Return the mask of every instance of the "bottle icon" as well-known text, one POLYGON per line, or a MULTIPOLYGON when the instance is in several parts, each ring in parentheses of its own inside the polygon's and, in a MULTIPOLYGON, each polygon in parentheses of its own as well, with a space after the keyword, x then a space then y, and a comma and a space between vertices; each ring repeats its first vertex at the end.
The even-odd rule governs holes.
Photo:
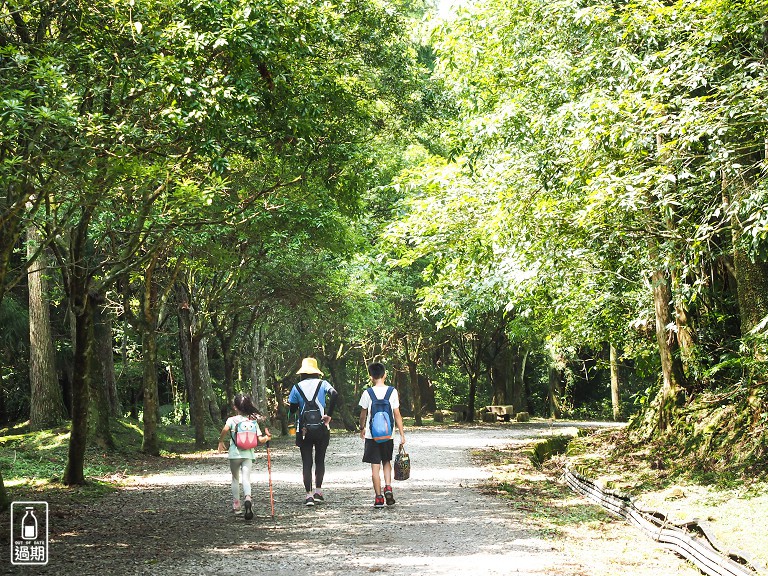
POLYGON ((37 539, 38 533, 38 522, 35 516, 33 507, 26 507, 26 512, 21 522, 22 528, 22 539, 27 540, 33 540, 37 539))

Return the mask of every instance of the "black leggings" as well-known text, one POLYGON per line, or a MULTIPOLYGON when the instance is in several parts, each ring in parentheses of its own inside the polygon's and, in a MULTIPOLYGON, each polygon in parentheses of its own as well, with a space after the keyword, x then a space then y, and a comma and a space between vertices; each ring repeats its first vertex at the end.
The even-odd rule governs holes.
POLYGON ((314 447, 315 487, 319 490, 322 486, 325 470, 325 457, 329 442, 330 436, 329 434, 314 442, 305 440, 296 443, 300 449, 302 459, 304 488, 309 493, 312 489, 313 448, 314 447))

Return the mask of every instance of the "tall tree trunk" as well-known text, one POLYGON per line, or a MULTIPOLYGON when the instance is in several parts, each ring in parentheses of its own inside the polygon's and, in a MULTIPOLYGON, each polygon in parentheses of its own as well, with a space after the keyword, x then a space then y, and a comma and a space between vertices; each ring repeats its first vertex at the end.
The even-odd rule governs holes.
MULTIPOLYGON (((732 183, 727 180, 724 170, 722 177, 722 197, 725 210, 733 214, 731 218, 731 229, 734 275, 736 280, 741 336, 750 347, 750 354, 753 359, 764 364, 766 359, 764 346, 755 345, 751 332, 756 328, 768 320, 768 264, 761 254, 749 255, 743 236, 744 232, 739 215, 739 206, 748 186, 754 186, 755 180, 760 176, 750 169, 744 180, 732 183), (729 196, 730 192, 735 196, 732 200, 729 196), (731 202, 735 204, 735 209, 730 207, 731 202)), ((752 414, 752 419, 756 423, 764 416, 765 406, 760 398, 759 388, 763 381, 763 376, 748 377, 748 400, 752 414)), ((768 21, 763 26, 765 46, 764 54, 768 57, 768 21)), ((744 158, 742 164, 747 166, 760 161, 756 158, 744 158)), ((768 157, 768 139, 764 143, 765 157, 768 157)))
POLYGON ((206 443, 205 432, 206 418, 205 401, 201 376, 201 369, 200 365, 201 353, 201 343, 202 337, 198 335, 193 335, 190 341, 190 355, 192 384, 190 389, 191 399, 190 413, 195 432, 195 440, 196 446, 200 448, 205 447, 206 443))
POLYGON ((86 298, 80 298, 72 308, 74 315, 74 346, 72 380, 72 418, 68 457, 63 480, 66 485, 84 484, 84 460, 87 443, 89 394, 88 376, 88 329, 89 317, 87 309, 86 298))
POLYGON ((143 418, 144 436, 141 450, 145 453, 156 456, 160 454, 159 438, 157 432, 159 421, 158 415, 159 410, 157 366, 157 350, 156 333, 154 329, 147 327, 142 334, 143 382, 143 418))
MULTIPOLYGON (((736 280, 741 333, 742 337, 747 337, 753 329, 768 316, 768 267, 764 260, 751 258, 743 245, 743 229, 737 213, 731 219, 731 232, 734 273, 736 280)), ((724 172, 722 178, 722 196, 724 209, 728 212, 736 212, 731 206, 732 202, 738 203, 742 194, 738 185, 730 188, 724 172), (736 196, 732 201, 729 195, 729 191, 733 187, 736 196)))
MULTIPOLYGON (((674 312, 676 328, 676 335, 680 350, 681 362, 684 370, 688 370, 693 359, 695 343, 696 338, 693 328, 690 323, 688 312, 684 304, 680 298, 675 298, 674 307, 674 312)), ((677 286, 679 290, 680 281, 676 278, 677 274, 672 273, 672 283, 673 289, 677 286)))
POLYGON ((65 251, 57 244, 52 245, 64 277, 64 283, 73 325, 73 353, 71 387, 72 396, 71 429, 67 463, 63 480, 66 485, 84 484, 84 461, 87 444, 89 399, 88 368, 89 325, 91 321, 88 303, 89 288, 92 278, 88 265, 89 226, 96 205, 87 204, 82 207, 78 221, 68 235, 69 243, 65 251))
POLYGON ((264 414, 269 416, 267 396, 267 382, 266 359, 268 343, 265 329, 260 326, 258 330, 254 333, 252 341, 253 349, 251 364, 252 398, 256 407, 264 414))
POLYGON ((88 377, 91 406, 91 412, 94 416, 92 421, 93 429, 93 441, 102 448, 112 450, 116 447, 111 432, 111 412, 106 381, 103 377, 105 367, 101 365, 99 351, 100 347, 97 335, 98 329, 97 325, 100 321, 100 296, 92 293, 88 299, 89 316, 88 377))
POLYGON ((334 355, 330 358, 324 355, 324 361, 328 365, 331 384, 332 384, 339 394, 337 400, 335 410, 336 414, 335 419, 341 422, 344 428, 349 431, 354 431, 359 420, 356 414, 352 414, 352 408, 348 400, 348 390, 347 359, 345 355, 334 355))
POLYGON ((155 257, 147 265, 144 272, 143 287, 141 298, 141 316, 139 324, 141 328, 142 339, 143 381, 143 428, 144 435, 142 447, 142 452, 153 455, 159 455, 160 451, 158 434, 157 430, 160 418, 157 367, 157 329, 159 322, 159 311, 160 300, 155 276, 156 268, 160 258, 155 257))
POLYGON ((415 423, 418 426, 422 425, 421 406, 421 393, 418 378, 417 363, 412 360, 408 360, 408 380, 412 398, 415 423))
MULTIPOLYGON (((217 417, 213 422, 219 422, 222 416, 226 413, 227 407, 231 403, 234 396, 235 366, 236 368, 236 356, 235 352, 224 346, 222 341, 222 356, 224 373, 223 384, 223 388, 225 401, 220 408, 217 401, 216 404, 218 412, 217 417)), ((254 397, 252 396, 252 401, 255 407, 265 414, 258 406, 254 397)))
POLYGON ((469 387, 465 420, 471 422, 475 420, 475 409, 477 390, 477 384, 480 373, 480 344, 479 337, 476 333, 470 332, 459 334, 455 342, 455 351, 460 362, 469 379, 469 387))
POLYGON ((122 417, 122 408, 117 387, 117 381, 115 372, 113 338, 112 317, 103 304, 103 299, 100 299, 99 304, 94 311, 94 331, 98 361, 101 371, 101 375, 107 395, 110 415, 114 417, 122 417))
POLYGON ((272 384, 277 406, 277 418, 280 423, 281 433, 282 435, 287 436, 289 432, 288 419, 288 412, 285 405, 283 383, 278 381, 277 379, 274 379, 272 384))
POLYGON ((657 422, 660 430, 665 431, 673 424, 677 410, 684 400, 685 378, 679 350, 679 345, 675 332, 667 327, 675 324, 671 309, 672 297, 669 279, 664 271, 658 270, 651 277, 653 291, 656 327, 656 337, 660 356, 662 372, 662 387, 656 399, 658 406, 657 422))
POLYGON ((550 365, 548 369, 548 388, 549 414, 550 418, 560 418, 562 414, 560 404, 560 399, 562 394, 561 379, 561 373, 554 365, 550 365))
POLYGON ((511 403, 515 412, 528 412, 528 404, 525 385, 525 381, 524 377, 529 351, 528 347, 520 345, 516 347, 516 352, 513 357, 513 378, 511 398, 511 403))
POLYGON ((422 401, 418 378, 418 360, 421 340, 419 336, 416 343, 411 342, 407 336, 404 340, 405 342, 409 380, 409 389, 411 393, 415 423, 416 426, 421 426, 423 421, 422 416, 422 401))
POLYGON ((468 403, 467 408, 466 421, 471 422, 475 422, 475 418, 476 408, 475 410, 477 391, 477 386, 479 375, 475 372, 469 374, 469 380, 470 378, 469 386, 468 403))
POLYGON ((194 420, 191 415, 193 398, 192 381, 192 368, 190 344, 191 338, 191 324, 189 304, 186 295, 186 291, 180 283, 177 286, 177 298, 179 305, 177 317, 178 323, 178 334, 179 348, 183 377, 190 416, 190 420, 194 425, 194 420))
MULTIPOLYGON (((656 425, 660 431, 666 431, 671 427, 679 408, 684 400, 684 391, 687 386, 677 331, 669 328, 676 325, 678 320, 673 311, 674 302, 669 275, 666 270, 660 268, 652 273, 651 280, 655 314, 655 329, 662 370, 662 386, 655 400, 656 408, 656 425)), ((660 131, 656 136, 657 157, 661 165, 667 165, 667 156, 663 146, 663 136, 660 131)), ((649 219, 655 220, 660 217, 669 231, 673 231, 673 224, 670 217, 666 212, 659 216, 649 213, 649 219)), ((659 261, 661 250, 655 239, 651 241, 650 254, 653 260, 659 261)), ((650 206, 656 201, 652 197, 650 206)))
MULTIPOLYGON (((751 258, 743 249, 735 248, 733 253, 734 267, 737 283, 737 292, 739 308, 741 333, 743 337, 749 336, 750 332, 764 320, 768 317, 768 266, 765 261, 751 258)), ((734 237, 734 244, 738 245, 741 237, 734 237)))
POLYGON ((512 361, 510 345, 506 344, 498 350, 492 361, 489 373, 493 391, 493 396, 492 403, 495 405, 505 405, 509 404, 509 398, 512 387, 511 383, 512 377, 512 361))
POLYGON ((620 367, 618 357, 618 351, 612 343, 610 346, 610 362, 611 384, 611 392, 613 421, 619 421, 621 413, 620 392, 620 367))
MULTIPOLYGON (((44 250, 28 268, 30 362, 30 385, 31 389, 30 408, 30 429, 37 430, 55 426, 63 421, 66 415, 62 392, 58 382, 53 341, 50 322, 50 312, 45 275, 48 265, 44 250)), ((30 258, 34 255, 40 237, 34 228, 29 227, 27 237, 27 251, 30 258)))
POLYGON ((193 320, 188 289, 181 281, 176 284, 177 299, 179 303, 179 337, 183 371, 186 384, 189 407, 190 420, 195 432, 195 439, 197 447, 204 447, 206 443, 205 435, 206 417, 205 401, 200 373, 200 341, 202 336, 194 334, 193 320))
POLYGON ((422 407, 422 410, 428 412, 433 412, 436 408, 436 403, 434 387, 430 379, 422 375, 418 376, 420 391, 420 395, 422 407))
POLYGON ((203 337, 200 342, 200 376, 204 399, 204 407, 208 421, 207 423, 213 426, 217 426, 221 423, 218 402, 216 395, 213 389, 212 380, 209 367, 209 358, 208 353, 207 338, 203 337))

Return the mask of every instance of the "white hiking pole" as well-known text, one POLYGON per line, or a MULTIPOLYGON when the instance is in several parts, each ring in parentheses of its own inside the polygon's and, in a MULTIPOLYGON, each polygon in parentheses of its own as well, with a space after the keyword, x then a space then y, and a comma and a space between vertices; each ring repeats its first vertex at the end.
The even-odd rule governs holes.
POLYGON ((274 501, 274 497, 272 480, 271 463, 271 456, 270 443, 268 440, 266 444, 267 450, 268 476, 269 482, 270 497, 271 509, 271 515, 273 519, 275 514, 274 501))

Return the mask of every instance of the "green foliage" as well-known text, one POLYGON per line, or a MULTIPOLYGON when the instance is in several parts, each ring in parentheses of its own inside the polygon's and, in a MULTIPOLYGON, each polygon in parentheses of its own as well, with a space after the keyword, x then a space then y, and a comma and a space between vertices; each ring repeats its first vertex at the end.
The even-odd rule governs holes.
POLYGON ((435 371, 429 376, 435 391, 435 398, 437 409, 441 409, 450 410, 452 406, 459 404, 463 404, 466 397, 466 381, 458 365, 452 364, 435 371))
POLYGON ((161 423, 164 426, 169 426, 175 424, 184 424, 189 422, 189 403, 187 402, 168 405, 163 405, 160 407, 161 423))

